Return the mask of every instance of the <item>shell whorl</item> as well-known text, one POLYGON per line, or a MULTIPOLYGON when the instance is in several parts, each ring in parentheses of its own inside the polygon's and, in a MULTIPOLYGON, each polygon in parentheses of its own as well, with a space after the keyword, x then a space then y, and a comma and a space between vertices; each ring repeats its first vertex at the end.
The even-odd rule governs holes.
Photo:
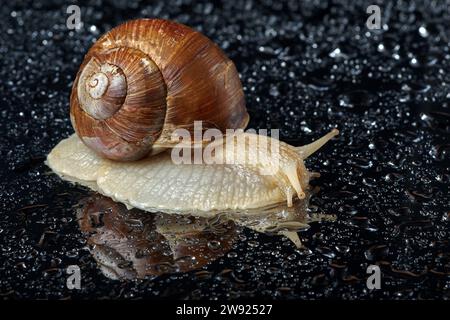
POLYGON ((124 47, 119 47, 106 50, 87 57, 76 82, 76 91, 73 95, 75 108, 80 108, 83 112, 71 112, 73 121, 77 132, 86 144, 107 158, 125 161, 138 159, 148 153, 152 144, 156 141, 162 130, 166 111, 166 86, 158 67, 146 54, 136 49, 124 47))
POLYGON ((242 88, 235 66, 216 45, 203 35, 183 25, 164 20, 154 19, 140 19, 128 22, 113 29, 101 37, 88 52, 81 66, 74 83, 71 96, 71 120, 75 130, 85 144, 106 158, 123 161, 136 160, 150 153, 154 144, 169 148, 173 142, 169 137, 176 128, 193 128, 193 121, 203 120, 205 126, 225 130, 245 127, 248 120, 242 88))
POLYGON ((122 69, 114 65, 108 63, 100 64, 94 57, 84 68, 78 83, 78 98, 81 108, 88 114, 94 118, 100 120, 105 120, 113 116, 122 106, 125 100, 127 93, 127 81, 122 69))

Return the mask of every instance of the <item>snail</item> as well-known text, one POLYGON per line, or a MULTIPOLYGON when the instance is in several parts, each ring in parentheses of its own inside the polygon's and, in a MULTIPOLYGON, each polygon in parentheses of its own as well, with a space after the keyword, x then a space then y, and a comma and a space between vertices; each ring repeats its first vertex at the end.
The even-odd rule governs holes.
MULTIPOLYGON (((209 164, 205 161, 200 164, 174 164, 171 152, 167 151, 134 162, 118 162, 101 157, 85 145, 75 134, 61 141, 47 156, 47 165, 62 178, 85 186, 128 206, 151 212, 160 212, 184 214, 193 214, 204 217, 213 216, 223 211, 254 209, 285 201, 291 207, 294 196, 304 199, 310 178, 318 175, 307 171, 303 161, 339 133, 335 129, 311 144, 300 147, 295 147, 269 137, 256 136, 264 141, 271 143, 279 143, 279 155, 273 154, 269 148, 261 148, 262 143, 247 149, 242 143, 236 143, 234 148, 224 144, 216 154, 229 158, 239 155, 254 157, 259 154, 256 163, 232 164, 209 164), (280 159, 278 163, 272 161, 276 156, 280 159)), ((244 132, 237 134, 251 139, 256 134, 244 132)))
POLYGON ((192 130, 194 120, 203 121, 205 129, 214 128, 219 130, 245 128, 249 120, 249 116, 246 110, 243 91, 238 73, 233 63, 216 44, 200 33, 184 25, 161 19, 137 19, 122 24, 102 36, 88 51, 74 81, 70 98, 70 118, 75 131, 84 143, 100 155, 109 159, 123 161, 136 160, 173 146, 171 135, 174 130, 181 128, 192 130))
MULTIPOLYGON (((60 142, 47 156, 47 165, 62 178, 81 184, 128 206, 152 212, 191 214, 207 217, 225 210, 244 210, 258 208, 285 201, 291 207, 295 197, 304 199, 310 178, 318 175, 307 171, 303 161, 339 132, 335 129, 311 144, 301 147, 295 147, 272 138, 243 131, 249 120, 245 105, 242 87, 235 66, 216 45, 203 35, 183 25, 160 19, 141 19, 128 22, 111 30, 99 39, 87 53, 74 82, 71 95, 70 116, 76 134, 60 142), (200 148, 214 148, 208 161, 193 165, 174 164, 173 153, 180 141, 172 136, 179 128, 193 133, 196 121, 202 121, 204 129, 213 129, 223 132, 233 129, 240 129, 224 138, 205 145, 201 140, 200 148), (238 158, 238 163, 215 162, 220 158, 238 158), (251 146, 245 141, 255 140, 260 143, 251 146), (279 147, 274 150, 262 147, 267 145, 279 147)), ((198 145, 189 144, 194 150, 198 145)))

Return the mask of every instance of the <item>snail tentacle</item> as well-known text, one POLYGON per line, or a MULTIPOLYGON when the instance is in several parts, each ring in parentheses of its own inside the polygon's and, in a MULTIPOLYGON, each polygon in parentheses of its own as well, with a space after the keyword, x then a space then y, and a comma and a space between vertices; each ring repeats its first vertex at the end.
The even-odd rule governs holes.
POLYGON ((338 129, 334 129, 322 137, 311 143, 303 146, 297 147, 296 148, 297 151, 301 156, 304 159, 308 158, 311 155, 317 151, 330 140, 334 137, 339 134, 339 130, 338 129))

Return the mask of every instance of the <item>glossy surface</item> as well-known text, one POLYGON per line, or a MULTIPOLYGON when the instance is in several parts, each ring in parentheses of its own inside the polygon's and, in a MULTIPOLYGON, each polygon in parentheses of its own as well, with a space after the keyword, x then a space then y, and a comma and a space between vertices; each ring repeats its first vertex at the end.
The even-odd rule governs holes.
POLYGON ((384 6, 386 30, 370 31, 365 27, 367 6, 373 1, 320 2, 270 1, 221 2, 214 5, 201 1, 160 1, 147 5, 123 0, 114 5, 101 1, 81 6, 83 27, 79 32, 66 30, 66 6, 35 0, 24 6, 8 1, 0 6, 0 156, 0 291, 2 298, 179 298, 202 299, 249 297, 319 299, 400 299, 449 298, 450 204, 449 106, 450 70, 448 1, 442 1, 432 10, 429 1, 393 2, 384 6), (342 133, 305 162, 308 168, 321 173, 321 177, 311 183, 322 188, 311 200, 310 213, 335 214, 336 221, 315 222, 299 235, 307 249, 298 250, 289 240, 245 229, 230 251, 204 268, 186 273, 168 274, 149 280, 120 282, 108 279, 100 271, 95 260, 85 248, 86 239, 79 229, 74 206, 91 192, 62 181, 44 165, 45 156, 61 139, 74 133, 67 115, 72 82, 87 48, 106 31, 126 20, 148 16, 174 19, 203 32, 220 46, 235 63, 241 73, 252 128, 281 128, 281 140, 297 146, 307 144, 336 125, 342 133), (83 276, 82 291, 66 289, 66 267, 73 264, 79 265, 83 276), (370 291, 366 288, 367 265, 379 264, 382 271, 382 289, 370 291))

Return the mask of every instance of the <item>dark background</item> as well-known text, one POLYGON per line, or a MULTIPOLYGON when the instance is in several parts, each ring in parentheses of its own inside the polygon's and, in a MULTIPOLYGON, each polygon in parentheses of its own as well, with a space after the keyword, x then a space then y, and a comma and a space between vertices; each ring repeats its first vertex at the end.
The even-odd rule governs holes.
POLYGON ((144 2, 140 1, 87 1, 82 3, 55 1, 3 1, 0 10, 0 295, 4 298, 117 298, 162 297, 204 299, 254 297, 285 299, 361 298, 367 299, 450 299, 449 228, 450 134, 450 1, 395 1, 391 2, 369 1, 178 1, 144 2), (337 222, 312 223, 310 229, 299 234, 309 250, 296 250, 290 241, 245 230, 241 240, 228 255, 203 268, 207 273, 190 272, 161 276, 155 279, 122 282, 109 280, 101 274, 89 252, 83 249, 86 241, 79 230, 73 207, 91 192, 62 181, 44 165, 46 155, 56 143, 73 132, 68 115, 70 89, 77 70, 87 50, 100 35, 121 22, 139 17, 155 17, 173 19, 201 31, 218 44, 235 63, 242 77, 252 128, 280 128, 282 140, 295 145, 305 144, 336 126, 341 130, 340 136, 307 162, 308 168, 321 172, 323 177, 313 183, 322 189, 312 201, 311 211, 337 215, 337 222), (67 290, 65 268, 71 264, 81 265, 83 290, 67 290), (382 290, 370 291, 366 288, 366 267, 371 264, 379 264, 382 271, 382 290), (66 8, 70 3, 81 6, 82 30, 72 32, 66 28, 66 8), (366 8, 375 2, 382 8, 382 30, 368 30, 366 8))

